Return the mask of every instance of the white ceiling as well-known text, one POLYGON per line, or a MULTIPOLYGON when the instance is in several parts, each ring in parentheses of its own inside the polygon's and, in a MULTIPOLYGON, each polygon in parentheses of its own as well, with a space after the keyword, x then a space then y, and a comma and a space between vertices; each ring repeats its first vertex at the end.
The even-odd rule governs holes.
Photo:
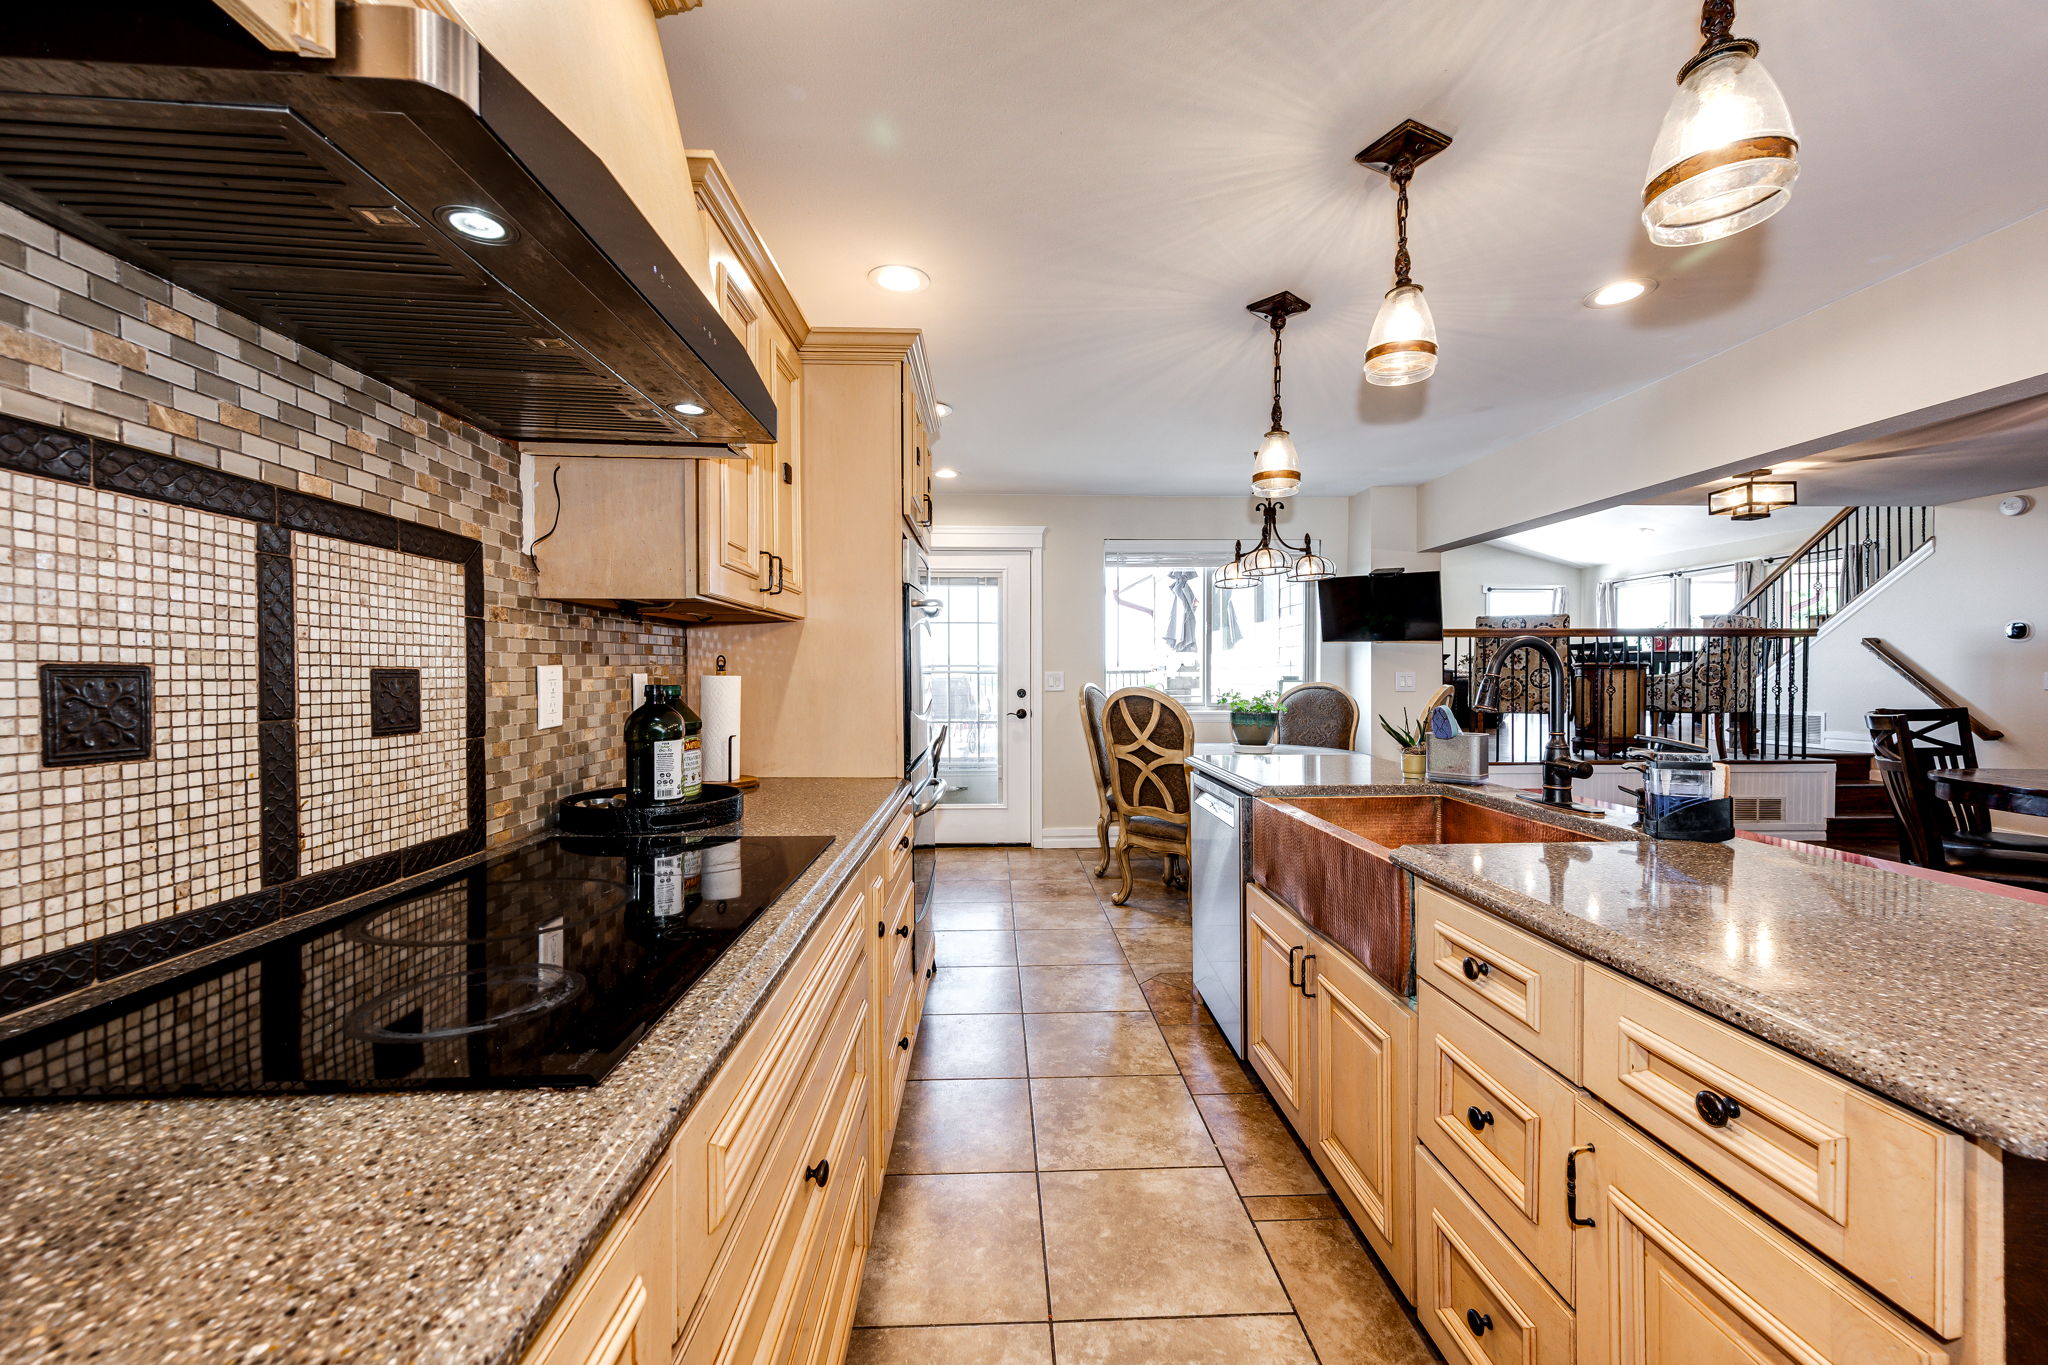
POLYGON ((1288 327, 1288 424, 1305 459, 1306 493, 1339 493, 1430 478, 2041 209, 2048 140, 2048 31, 2035 0, 1932 6, 1907 0, 1745 2, 1736 31, 1758 39, 1801 130, 1802 177, 1789 209, 1758 229, 1700 249, 1652 248, 1635 218, 1648 148, 1699 19, 1692 0, 1480 0, 1424 5, 1408 0, 969 0, 715 0, 661 24, 686 138, 721 155, 814 325, 924 327, 942 397, 956 406, 938 450, 966 491, 1241 492, 1269 402, 1268 334, 1243 304, 1285 287, 1315 304, 1288 327), (1457 143, 1416 175, 1412 229, 1416 268, 1440 325, 1442 366, 1427 385, 1390 391, 1364 385, 1357 360, 1391 265, 1393 199, 1384 179, 1351 163, 1354 151, 1410 115, 1454 134, 1457 143), (1664 284, 1637 305, 1596 313, 1578 300, 1607 279, 1647 272, 1664 284), (933 276, 928 292, 889 296, 866 282, 866 271, 887 261, 915 264, 933 276))
POLYGON ((1767 536, 1811 534, 1840 508, 1832 506, 1803 505, 1778 511, 1765 521, 1736 523, 1706 513, 1702 496, 1682 505, 1627 505, 1610 508, 1501 538, 1489 543, 1577 566, 1632 562, 1654 556, 1680 554, 1751 542, 1767 536))

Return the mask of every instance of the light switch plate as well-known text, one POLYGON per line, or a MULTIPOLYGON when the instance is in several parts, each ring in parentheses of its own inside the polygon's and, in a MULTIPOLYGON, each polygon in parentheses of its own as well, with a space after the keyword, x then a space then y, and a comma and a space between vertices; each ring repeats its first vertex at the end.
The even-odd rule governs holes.
POLYGON ((1064 671, 1047 671, 1044 675, 1043 690, 1047 692, 1059 692, 1064 691, 1064 671))
POLYGON ((536 665, 535 674, 537 705, 536 729, 560 728, 564 721, 564 689, 563 666, 558 664, 536 665))
POLYGON ((636 709, 645 701, 645 690, 650 684, 650 677, 647 673, 636 672, 631 675, 631 689, 628 701, 629 709, 636 709))
POLYGON ((1394 675, 1394 691, 1399 692, 1413 692, 1417 690, 1416 673, 1411 671, 1397 671, 1394 675))

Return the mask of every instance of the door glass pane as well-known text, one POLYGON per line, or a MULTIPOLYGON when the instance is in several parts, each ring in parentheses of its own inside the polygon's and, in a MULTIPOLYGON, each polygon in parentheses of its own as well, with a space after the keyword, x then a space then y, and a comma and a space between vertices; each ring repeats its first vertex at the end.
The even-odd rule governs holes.
POLYGON ((1003 801, 1001 663, 1001 580, 998 575, 932 572, 929 593, 942 604, 933 621, 924 663, 934 726, 946 726, 946 741, 937 773, 946 785, 940 801, 954 805, 1000 805, 1003 801))

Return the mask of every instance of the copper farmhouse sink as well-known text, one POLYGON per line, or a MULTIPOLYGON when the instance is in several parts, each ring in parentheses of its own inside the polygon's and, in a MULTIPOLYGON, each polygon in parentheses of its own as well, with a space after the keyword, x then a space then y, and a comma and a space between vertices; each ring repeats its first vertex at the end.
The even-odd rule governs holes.
POLYGON ((1531 817, 1438 794, 1261 797, 1252 803, 1252 868, 1255 881, 1295 910, 1312 927, 1353 956, 1392 991, 1409 993, 1413 931, 1406 876, 1391 864, 1391 849, 1408 844, 1526 843, 1599 840, 1531 817))

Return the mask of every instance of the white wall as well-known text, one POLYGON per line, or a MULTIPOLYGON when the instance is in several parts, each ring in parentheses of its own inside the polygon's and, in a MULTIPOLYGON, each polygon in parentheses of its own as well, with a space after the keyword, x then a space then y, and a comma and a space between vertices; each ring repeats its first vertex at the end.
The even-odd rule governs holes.
POLYGON ((2001 390, 2009 400, 2048 386, 2048 213, 2033 216, 1764 334, 1657 383, 1501 449, 1423 486, 1421 544, 1440 548, 1472 543, 1571 514, 1643 499, 1635 494, 1687 487, 1711 476, 1782 462, 1853 440, 1924 424, 1942 405, 1976 406, 1975 396, 2001 390))
MULTIPOLYGON (((935 502, 935 521, 940 526, 1045 526, 1042 667, 1065 674, 1066 691, 1040 695, 1044 758, 1038 785, 1042 827, 1057 834, 1081 831, 1092 837, 1097 812, 1079 711, 1080 688, 1091 681, 1101 684, 1104 674, 1104 553, 1107 540, 1256 540, 1258 525, 1250 497, 976 495, 944 490, 935 502)), ((1307 531, 1343 573, 1349 526, 1349 500, 1341 497, 1288 498, 1280 530, 1296 542, 1307 531)), ((1344 678, 1343 647, 1324 647, 1318 676, 1344 678)), ((1227 721, 1198 724, 1198 739, 1229 739, 1227 721)))
POLYGON ((1863 716, 1874 707, 1923 707, 1934 705, 1859 644, 1863 637, 1881 638, 2006 735, 2000 742, 1979 742, 1979 758, 1989 767, 2048 767, 2048 691, 2043 685, 2048 663, 2048 636, 2012 642, 2003 636, 2008 621, 2030 621, 2037 632, 2048 632, 2048 487, 2030 490, 2039 506, 2023 517, 1999 515, 1994 497, 1941 506, 1935 513, 1935 550, 1925 562, 1886 582, 1843 614, 1811 648, 1810 673, 1814 709, 1825 710, 1829 731, 1863 733, 1863 716))
MULTIPOLYGON (((1812 535, 1809 529, 1755 537, 1666 554, 1644 553, 1626 555, 1588 570, 1594 590, 1599 583, 1625 577, 1664 572, 1677 572, 1700 567, 1727 564, 1744 560, 1779 557, 1796 551, 1812 535)), ((1589 605, 1587 620, 1592 620, 1592 610, 1589 605)))
POLYGON ((1487 587, 1532 587, 1561 586, 1566 590, 1563 609, 1577 626, 1594 625, 1595 605, 1592 586, 1598 581, 1591 569, 1542 558, 1494 544, 1481 544, 1443 553, 1440 558, 1445 626, 1470 627, 1477 616, 1485 614, 1484 591, 1487 587))

